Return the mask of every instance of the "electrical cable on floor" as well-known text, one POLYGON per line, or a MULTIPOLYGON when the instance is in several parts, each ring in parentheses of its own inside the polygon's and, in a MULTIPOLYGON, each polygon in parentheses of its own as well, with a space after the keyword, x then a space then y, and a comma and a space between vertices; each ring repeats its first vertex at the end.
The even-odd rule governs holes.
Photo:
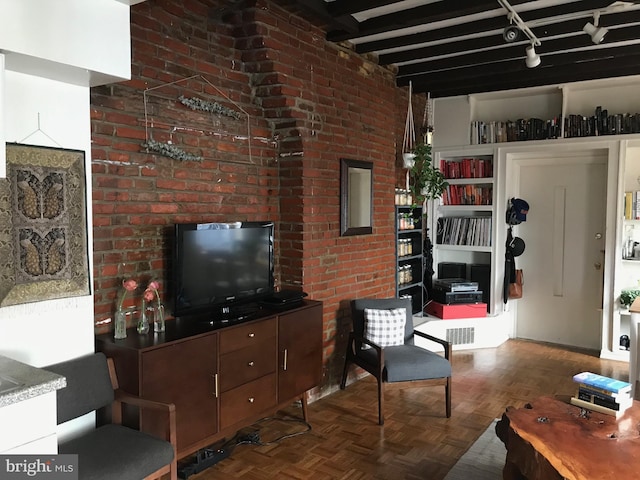
POLYGON ((182 479, 186 479, 191 475, 198 473, 229 457, 237 445, 247 445, 266 446, 278 443, 285 439, 294 437, 309 432, 312 428, 310 424, 304 420, 299 418, 287 416, 282 417, 265 417, 257 421, 252 425, 242 430, 240 430, 231 438, 227 440, 223 440, 215 446, 199 450, 192 461, 180 466, 178 476, 182 479), (304 430, 297 432, 282 435, 272 440, 265 442, 261 441, 258 426, 261 422, 272 421, 299 423, 306 427, 304 430), (252 428, 255 430, 248 432, 246 431, 252 428))
POLYGON ((236 445, 249 444, 260 446, 266 446, 278 443, 286 439, 295 437, 309 432, 312 428, 310 424, 304 420, 294 417, 284 416, 286 417, 264 417, 256 422, 251 426, 256 426, 266 421, 279 421, 295 423, 299 423, 305 426, 305 430, 283 435, 267 442, 261 441, 260 438, 259 431, 255 431, 249 434, 234 437, 234 438, 238 437, 236 445))

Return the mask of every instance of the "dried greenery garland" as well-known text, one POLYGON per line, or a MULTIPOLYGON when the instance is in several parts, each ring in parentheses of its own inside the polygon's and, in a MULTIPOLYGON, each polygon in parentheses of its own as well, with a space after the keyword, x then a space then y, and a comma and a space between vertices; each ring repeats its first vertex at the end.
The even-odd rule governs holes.
POLYGON ((238 120, 241 118, 241 114, 234 110, 224 106, 214 101, 209 101, 195 97, 188 98, 181 95, 178 99, 182 104, 194 110, 209 112, 234 118, 238 120))
POLYGON ((191 154, 172 144, 159 142, 154 140, 148 140, 141 145, 148 150, 176 160, 185 161, 202 161, 204 157, 191 154))

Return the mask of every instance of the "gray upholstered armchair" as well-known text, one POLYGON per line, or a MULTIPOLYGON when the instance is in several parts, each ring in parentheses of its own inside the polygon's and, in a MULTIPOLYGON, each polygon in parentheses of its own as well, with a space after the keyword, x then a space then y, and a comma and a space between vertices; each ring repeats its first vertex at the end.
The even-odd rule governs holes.
POLYGON ((78 454, 79 470, 79 478, 86 480, 106 479, 133 480, 157 478, 169 473, 171 480, 177 480, 175 406, 144 399, 130 395, 118 389, 113 362, 100 352, 45 367, 45 369, 66 377, 67 387, 57 391, 57 420, 59 424, 104 407, 112 407, 112 422, 82 434, 59 445, 59 454, 78 454), (121 425, 123 403, 144 409, 148 408, 165 412, 167 421, 166 426, 166 440, 121 425))
POLYGON ((411 299, 393 299, 358 299, 351 302, 353 330, 350 334, 340 388, 345 389, 349 367, 352 363, 357 365, 376 377, 378 385, 378 407, 379 424, 384 425, 384 392, 383 387, 385 383, 406 382, 419 382, 427 384, 445 385, 445 406, 447 419, 451 416, 451 346, 449 342, 418 331, 414 331, 413 324, 411 299), (444 346, 444 358, 438 354, 414 345, 414 336, 419 336, 444 346), (404 329, 398 333, 396 341, 388 340, 394 329, 402 328, 401 319, 404 314, 404 329), (394 345, 383 346, 367 338, 376 338, 376 330, 381 343, 394 345))

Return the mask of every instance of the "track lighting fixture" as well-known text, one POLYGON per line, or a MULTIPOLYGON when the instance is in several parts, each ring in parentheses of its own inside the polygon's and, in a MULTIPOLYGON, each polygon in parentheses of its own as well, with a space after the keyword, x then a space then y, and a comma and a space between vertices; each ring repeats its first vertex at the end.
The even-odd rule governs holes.
POLYGON ((535 52, 535 47, 541 45, 540 41, 509 3, 507 0, 497 0, 500 5, 508 11, 508 18, 511 25, 504 30, 503 34, 503 38, 509 43, 516 41, 521 31, 530 41, 530 45, 526 47, 526 64, 528 68, 533 68, 537 66, 541 63, 541 57, 535 52))
POLYGON ((527 68, 534 68, 538 66, 541 62, 540 56, 536 53, 535 49, 535 45, 533 43, 526 47, 526 60, 525 60, 527 68))
POLYGON ((513 25, 509 25, 504 29, 503 34, 503 39, 508 43, 512 43, 518 40, 518 39, 520 35, 520 30, 517 26, 513 25))
POLYGON ((600 44, 603 40, 605 36, 608 32, 608 29, 603 27, 598 27, 600 12, 594 12, 594 23, 588 22, 583 26, 583 31, 589 34, 594 44, 600 44))

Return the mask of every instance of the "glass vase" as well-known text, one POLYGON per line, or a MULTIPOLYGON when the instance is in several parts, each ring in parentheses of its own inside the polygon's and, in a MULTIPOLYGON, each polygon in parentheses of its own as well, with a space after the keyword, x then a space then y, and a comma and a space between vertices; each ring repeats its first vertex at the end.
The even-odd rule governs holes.
POLYGON ((132 317, 133 311, 133 307, 125 307, 127 308, 120 307, 115 311, 114 316, 114 339, 123 339, 127 337, 127 319, 132 317))
POLYGON ((149 321, 149 313, 148 313, 145 301, 143 300, 139 318, 137 324, 137 332, 140 334, 147 334, 150 328, 149 321))
POLYGON ((154 332, 160 333, 165 331, 165 310, 164 305, 158 302, 158 304, 153 308, 153 312, 154 332))

